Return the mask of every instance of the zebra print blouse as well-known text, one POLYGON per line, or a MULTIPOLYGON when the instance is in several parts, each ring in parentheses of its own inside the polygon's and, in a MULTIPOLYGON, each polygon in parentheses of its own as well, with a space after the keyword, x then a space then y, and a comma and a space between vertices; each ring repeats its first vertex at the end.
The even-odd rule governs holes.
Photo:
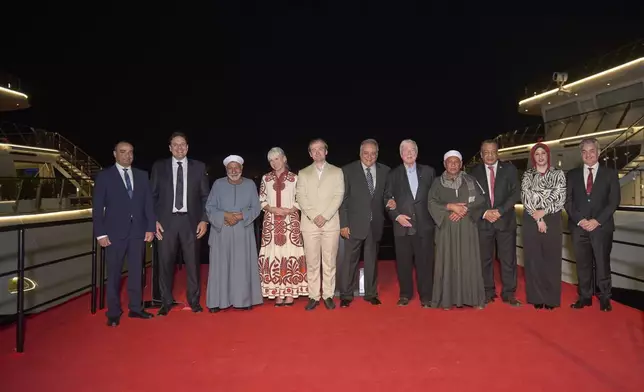
POLYGON ((521 184, 521 197, 525 210, 531 214, 536 210, 544 209, 546 214, 552 214, 562 210, 564 206, 566 198, 566 178, 562 170, 551 167, 543 176, 534 168, 527 169, 523 176, 521 184))

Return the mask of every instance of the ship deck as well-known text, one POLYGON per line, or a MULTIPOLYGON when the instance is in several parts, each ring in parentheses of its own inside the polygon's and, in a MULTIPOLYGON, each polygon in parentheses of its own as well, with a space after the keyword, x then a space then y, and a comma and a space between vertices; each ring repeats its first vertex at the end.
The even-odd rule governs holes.
MULTIPOLYGON (((15 325, 0 330, 0 365, 3 390, 48 391, 169 391, 173 390, 236 391, 311 391, 346 390, 395 391, 478 391, 482 389, 536 391, 642 391, 644 378, 644 313, 616 302, 611 313, 599 312, 597 300, 592 308, 574 310, 567 307, 576 297, 574 286, 563 283, 563 307, 554 311, 536 310, 530 306, 512 308, 498 301, 483 310, 457 309, 450 311, 420 308, 417 298, 407 307, 396 307, 398 291, 394 262, 384 261, 379 266, 381 306, 376 307, 358 299, 347 309, 326 310, 322 305, 312 312, 304 312, 305 299, 299 298, 293 308, 276 308, 267 303, 250 311, 228 310, 215 314, 173 310, 169 316, 145 320, 123 318, 118 328, 107 328, 103 311, 91 316, 88 294, 28 318, 25 353, 14 353, 15 325)), ((177 272, 175 291, 177 301, 184 300, 185 269, 177 272)), ((520 270, 518 298, 524 300, 523 277, 520 270)), ((207 265, 203 265, 202 277, 207 277, 207 265)))

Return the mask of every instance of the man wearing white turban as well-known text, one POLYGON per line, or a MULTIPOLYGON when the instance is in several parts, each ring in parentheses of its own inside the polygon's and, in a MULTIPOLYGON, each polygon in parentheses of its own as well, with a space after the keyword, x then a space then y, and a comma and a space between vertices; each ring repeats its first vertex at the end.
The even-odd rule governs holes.
POLYGON ((448 310, 454 306, 459 307, 466 306, 483 308, 485 304, 485 294, 479 248, 477 222, 481 219, 485 202, 483 191, 475 178, 462 171, 462 156, 458 151, 452 150, 444 154, 444 164, 445 170, 438 180, 434 182, 429 192, 428 204, 431 215, 436 224, 436 253, 432 299, 432 307, 438 307, 448 310))
POLYGON ((210 249, 210 261, 206 303, 211 313, 230 307, 248 309, 263 302, 257 263, 258 256, 253 223, 260 213, 259 197, 256 185, 252 180, 242 177, 244 159, 237 155, 231 155, 223 160, 227 176, 216 180, 212 187, 206 206, 206 212, 211 225, 209 241, 210 249))

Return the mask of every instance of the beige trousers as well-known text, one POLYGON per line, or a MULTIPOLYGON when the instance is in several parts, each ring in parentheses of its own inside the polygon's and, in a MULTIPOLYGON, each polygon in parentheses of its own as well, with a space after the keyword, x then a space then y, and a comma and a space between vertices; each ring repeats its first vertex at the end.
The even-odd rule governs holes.
POLYGON ((333 298, 335 293, 336 269, 336 261, 339 244, 340 234, 339 221, 337 214, 320 229, 312 223, 307 222, 306 227, 302 227, 302 232, 307 268, 307 276, 309 291, 309 299, 320 300, 320 287, 322 283, 322 299, 333 298))

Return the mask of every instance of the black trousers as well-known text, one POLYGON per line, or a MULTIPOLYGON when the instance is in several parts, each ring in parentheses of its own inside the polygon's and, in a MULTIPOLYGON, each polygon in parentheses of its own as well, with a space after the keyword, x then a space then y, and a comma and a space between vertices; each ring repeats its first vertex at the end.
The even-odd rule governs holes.
POLYGON ((613 230, 604 230, 601 226, 590 232, 588 232, 579 227, 574 227, 571 232, 573 247, 575 254, 578 279, 578 292, 579 298, 584 300, 593 298, 593 281, 592 277, 593 263, 595 264, 596 282, 599 289, 599 297, 608 300, 611 296, 612 284, 610 260, 610 255, 612 250, 613 238, 613 230))
POLYGON ((502 287, 501 297, 506 300, 510 299, 515 297, 517 282, 516 240, 516 229, 508 230, 500 230, 492 228, 490 229, 479 230, 479 238, 482 268, 486 298, 492 298, 496 296, 493 265, 495 257, 495 244, 500 263, 502 287))
POLYGON ((172 214, 170 220, 164 224, 163 240, 157 241, 159 249, 159 289, 163 304, 168 305, 172 304, 174 300, 172 292, 178 249, 181 248, 182 253, 187 275, 187 286, 186 297, 189 305, 193 307, 199 304, 200 298, 200 286, 199 277, 200 269, 198 253, 199 252, 198 241, 196 238, 196 228, 191 225, 188 214, 172 214))
POLYGON ((561 290, 562 284, 561 280, 562 268, 562 225, 561 212, 545 215, 543 219, 547 227, 547 233, 539 233, 537 223, 524 209, 522 231, 524 264, 527 302, 531 304, 543 304, 558 307, 561 303, 561 290))
POLYGON ((108 309, 106 313, 107 317, 114 318, 118 317, 122 314, 120 293, 121 285, 121 276, 125 259, 127 256, 128 268, 127 287, 129 304, 128 307, 130 311, 139 312, 143 310, 142 295, 142 274, 145 243, 143 238, 137 239, 126 239, 120 240, 110 239, 111 244, 105 248, 105 252, 107 272, 107 282, 106 293, 108 309))
POLYGON ((394 237, 397 273, 400 289, 400 296, 409 299, 413 298, 413 273, 414 265, 416 268, 416 277, 418 293, 420 297, 421 301, 431 301, 433 285, 434 259, 434 229, 428 232, 424 232, 422 237, 417 234, 394 237))
POLYGON ((353 299, 353 294, 356 287, 358 267, 362 247, 364 246, 364 276, 365 294, 364 299, 370 299, 378 296, 377 289, 377 258, 379 247, 379 241, 375 241, 370 229, 366 239, 357 239, 350 236, 349 239, 345 239, 344 252, 343 258, 339 270, 339 286, 341 299, 349 300, 353 299))

